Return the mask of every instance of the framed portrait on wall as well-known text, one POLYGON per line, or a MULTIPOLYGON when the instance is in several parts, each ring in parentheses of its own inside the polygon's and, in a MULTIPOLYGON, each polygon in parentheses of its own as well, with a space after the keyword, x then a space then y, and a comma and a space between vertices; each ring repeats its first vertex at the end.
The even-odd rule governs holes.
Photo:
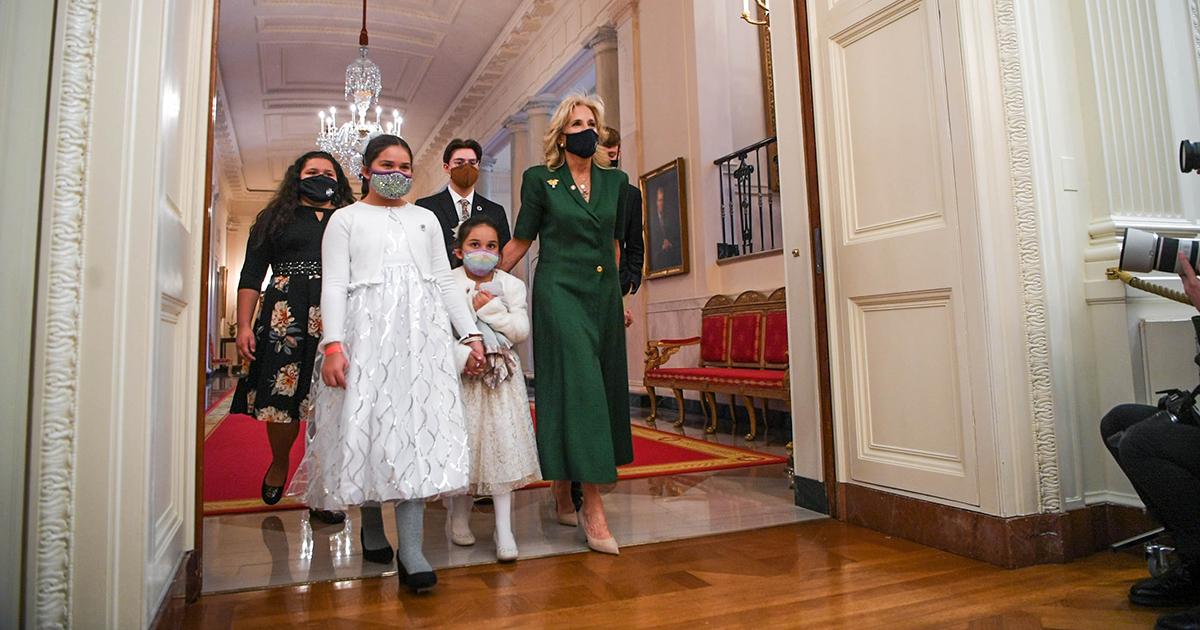
POLYGON ((640 184, 643 197, 646 262, 645 275, 647 279, 687 273, 689 268, 688 231, 684 168, 684 159, 680 157, 641 176, 640 184))

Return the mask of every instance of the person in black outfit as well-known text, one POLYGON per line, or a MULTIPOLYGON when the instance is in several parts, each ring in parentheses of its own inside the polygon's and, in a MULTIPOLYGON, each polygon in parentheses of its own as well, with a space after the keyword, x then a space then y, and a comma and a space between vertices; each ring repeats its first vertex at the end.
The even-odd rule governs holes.
POLYGON ((482 159, 482 146, 473 139, 456 139, 449 143, 443 153, 443 169, 450 177, 450 184, 442 192, 416 200, 415 204, 431 211, 439 218, 446 241, 447 256, 453 269, 463 263, 454 253, 457 229, 470 216, 482 215, 492 220, 499 227, 499 242, 501 250, 510 239, 511 235, 509 220, 503 206, 485 198, 474 191, 479 175, 479 164, 482 159))
MULTIPOLYGON (((635 294, 641 285, 645 251, 643 227, 643 206, 641 190, 636 186, 629 184, 625 214, 624 234, 621 244, 620 279, 623 295, 635 294)), ((604 137, 601 142, 601 147, 608 154, 611 168, 617 168, 621 153, 620 144, 621 138, 619 132, 611 127, 606 127, 604 137)))
MULTIPOLYGON (((273 459, 262 481, 261 497, 267 505, 275 505, 282 497, 290 466, 290 452, 299 433, 300 421, 307 416, 312 372, 322 331, 320 311, 321 267, 321 244, 326 225, 335 209, 355 202, 351 187, 338 162, 327 152, 313 151, 298 158, 287 170, 278 190, 251 227, 237 293, 237 345, 239 357, 250 362, 248 373, 238 381, 230 412, 247 414, 265 423, 273 459), (260 316, 252 329, 251 320, 269 266, 273 273, 263 295, 260 316)), ((330 524, 344 521, 344 514, 314 509, 309 514, 330 524)))
MULTIPOLYGON (((1134 604, 1169 607, 1200 604, 1200 426, 1174 421, 1155 407, 1136 404, 1123 404, 1109 411, 1101 421, 1101 434, 1106 446, 1130 480, 1150 515, 1160 522, 1173 539, 1179 561, 1162 574, 1136 583, 1130 589, 1129 598, 1134 604)), ((1200 607, 1192 610, 1161 616, 1155 626, 1156 630, 1200 630, 1200 607)), ((1185 291, 1194 305, 1200 305, 1200 281, 1186 258, 1180 256, 1185 291)))

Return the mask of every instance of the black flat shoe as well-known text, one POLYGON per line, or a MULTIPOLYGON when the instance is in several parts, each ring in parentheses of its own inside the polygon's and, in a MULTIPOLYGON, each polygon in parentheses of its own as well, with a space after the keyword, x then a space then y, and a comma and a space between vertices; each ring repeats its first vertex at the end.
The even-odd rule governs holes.
POLYGON ((1200 603, 1200 568, 1181 562, 1171 566, 1165 573, 1139 582, 1130 587, 1129 600, 1133 603, 1145 606, 1164 607, 1193 606, 1200 603))
POLYGON ((400 585, 409 588, 414 594, 424 594, 429 592, 437 584, 437 578, 434 571, 428 571, 412 574, 408 574, 398 556, 397 557, 397 566, 400 585))
POLYGON ((1157 620, 1154 629, 1157 630, 1200 630, 1200 609, 1194 609, 1192 610, 1160 616, 1157 620))
POLYGON ((283 495, 284 486, 271 486, 266 483, 266 477, 270 470, 271 466, 269 466, 264 478, 261 489, 261 497, 266 505, 275 505, 280 501, 283 495))
POLYGON ((378 549, 369 549, 365 544, 362 531, 360 528, 360 543, 362 547, 362 555, 364 560, 379 564, 390 564, 393 558, 393 549, 389 546, 378 549))
POLYGON ((346 518, 344 512, 339 511, 323 510, 309 508, 310 522, 314 519, 322 523, 332 525, 340 524, 344 522, 346 518))

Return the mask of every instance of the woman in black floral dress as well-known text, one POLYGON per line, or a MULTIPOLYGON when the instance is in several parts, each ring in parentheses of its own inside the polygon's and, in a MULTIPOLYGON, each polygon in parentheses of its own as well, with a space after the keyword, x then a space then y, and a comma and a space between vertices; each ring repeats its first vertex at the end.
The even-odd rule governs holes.
MULTIPOLYGON (((262 481, 262 499, 268 506, 279 502, 286 484, 291 449, 299 433, 299 421, 307 416, 312 371, 321 335, 320 296, 321 282, 321 245, 325 227, 334 210, 355 202, 350 185, 340 166, 330 154, 315 150, 300 157, 288 168, 274 197, 258 215, 250 232, 237 295, 237 347, 240 358, 251 361, 247 375, 239 381, 230 412, 246 414, 264 422, 274 458, 262 481), (260 314, 252 330, 250 323, 269 266, 273 273, 263 295, 260 314)), ((313 511, 313 516, 330 523, 345 519, 342 514, 313 511)))

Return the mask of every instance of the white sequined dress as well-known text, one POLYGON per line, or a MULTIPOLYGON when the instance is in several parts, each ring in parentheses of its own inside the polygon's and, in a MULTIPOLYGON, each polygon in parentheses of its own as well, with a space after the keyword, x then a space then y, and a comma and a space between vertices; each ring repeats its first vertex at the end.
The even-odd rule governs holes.
POLYGON ((382 282, 355 286, 348 291, 343 348, 349 363, 346 389, 325 386, 320 380, 320 365, 314 371, 314 401, 307 452, 287 494, 302 494, 307 505, 319 509, 339 509, 368 502, 433 498, 466 492, 470 479, 470 454, 464 422, 451 326, 437 282, 421 273, 400 220, 390 220, 384 241, 382 282))

